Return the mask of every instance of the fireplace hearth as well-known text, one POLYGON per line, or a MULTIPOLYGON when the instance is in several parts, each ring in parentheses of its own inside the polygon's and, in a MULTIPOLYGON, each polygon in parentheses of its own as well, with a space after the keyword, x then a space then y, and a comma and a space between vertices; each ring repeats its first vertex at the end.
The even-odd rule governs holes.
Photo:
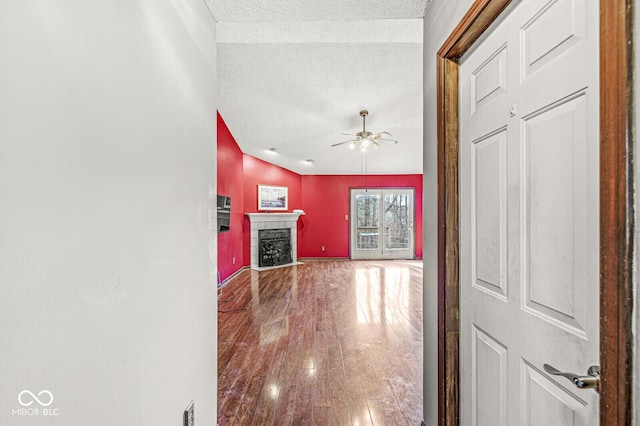
POLYGON ((258 238, 259 250, 259 267, 270 267, 284 265, 291 263, 292 259, 291 233, 289 228, 283 229, 269 229, 259 230, 258 238))

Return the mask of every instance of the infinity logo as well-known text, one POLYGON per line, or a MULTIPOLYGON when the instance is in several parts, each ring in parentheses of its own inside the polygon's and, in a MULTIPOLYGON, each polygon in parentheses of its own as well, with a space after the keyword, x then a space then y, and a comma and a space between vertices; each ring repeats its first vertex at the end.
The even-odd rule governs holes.
POLYGON ((46 407, 52 404, 53 400, 53 396, 51 392, 47 390, 43 390, 39 392, 37 397, 32 392, 28 390, 24 390, 19 393, 18 398, 19 403, 23 406, 27 407, 33 404, 34 400, 42 406, 46 407), (39 395, 40 397, 44 394, 47 394, 49 397, 49 401, 45 403, 38 398, 39 395), (27 398, 28 403, 23 401, 23 395, 28 394, 32 399, 30 402, 27 398))

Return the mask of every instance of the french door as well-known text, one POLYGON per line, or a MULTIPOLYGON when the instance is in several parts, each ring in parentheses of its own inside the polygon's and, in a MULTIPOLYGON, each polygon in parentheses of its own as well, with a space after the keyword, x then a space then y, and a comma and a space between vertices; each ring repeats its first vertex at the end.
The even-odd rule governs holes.
POLYGON ((413 189, 351 189, 351 238, 350 251, 352 259, 414 259, 414 199, 415 195, 413 189))

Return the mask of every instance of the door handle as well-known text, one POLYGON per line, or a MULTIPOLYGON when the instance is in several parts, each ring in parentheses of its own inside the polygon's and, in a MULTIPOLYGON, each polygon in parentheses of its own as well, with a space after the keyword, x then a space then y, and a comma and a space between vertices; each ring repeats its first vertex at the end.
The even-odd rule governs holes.
POLYGON ((581 389, 594 389, 599 393, 600 375, 600 366, 594 365, 589 367, 586 376, 580 376, 576 374, 567 372, 562 372, 547 364, 544 364, 543 367, 546 372, 553 375, 563 376, 571 381, 577 387, 581 389))

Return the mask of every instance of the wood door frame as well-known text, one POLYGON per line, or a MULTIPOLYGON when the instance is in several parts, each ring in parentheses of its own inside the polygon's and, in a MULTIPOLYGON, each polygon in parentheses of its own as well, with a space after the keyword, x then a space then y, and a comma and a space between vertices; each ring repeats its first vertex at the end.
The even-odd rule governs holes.
MULTIPOLYGON (((633 87, 632 83, 633 71, 633 0, 600 0, 600 362, 601 368, 600 425, 631 425, 632 348, 632 264, 634 236, 633 147, 633 87)), ((438 193, 438 425, 459 425, 459 215, 458 182, 459 135, 458 110, 458 74, 459 60, 510 4, 512 0, 476 0, 437 53, 438 193)))

